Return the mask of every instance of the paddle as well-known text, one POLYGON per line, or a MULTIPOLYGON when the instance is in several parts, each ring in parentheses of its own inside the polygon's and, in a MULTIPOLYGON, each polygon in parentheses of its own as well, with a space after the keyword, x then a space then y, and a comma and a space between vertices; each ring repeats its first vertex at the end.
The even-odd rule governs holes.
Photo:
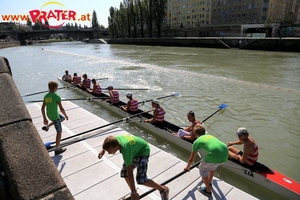
MULTIPOLYGON (((43 91, 30 94, 24 95, 22 97, 32 96, 37 94, 46 93, 44 92, 49 92, 49 90, 45 91, 43 91)), ((68 87, 64 86, 57 89, 57 90, 66 88, 68 87)))
MULTIPOLYGON (((146 111, 138 113, 139 114, 131 115, 129 116, 120 120, 118 120, 116 121, 102 126, 88 130, 81 133, 76 134, 72 136, 70 136, 61 140, 62 141, 70 139, 84 134, 89 132, 103 128, 120 122, 129 120, 130 119, 138 116, 144 113, 147 113, 152 111, 155 109, 151 109, 151 110, 146 111)), ((50 145, 57 143, 55 142, 48 142, 44 144, 47 149, 50 147, 52 146, 50 145)))
POLYGON ((222 109, 227 107, 227 104, 222 104, 217 108, 220 108, 208 117, 202 121, 202 123, 206 121, 218 112, 222 109))
MULTIPOLYGON (((99 135, 99 136, 102 135, 111 133, 112 130, 116 129, 116 127, 112 127, 112 128, 107 129, 90 135, 86 136, 83 138, 75 138, 72 140, 65 142, 61 143, 60 146, 61 147, 65 147, 82 141, 96 136, 99 135)), ((56 147, 54 146, 50 146, 48 147, 47 148, 48 152, 50 152, 54 151, 56 147)))
MULTIPOLYGON (((85 98, 75 98, 61 99, 61 101, 65 101, 80 100, 88 100, 90 101, 96 99, 110 99, 110 97, 87 97, 85 98)), ((25 103, 32 103, 39 102, 43 102, 43 100, 33 100, 31 101, 25 101, 25 103)))
POLYGON ((97 80, 105 80, 109 78, 96 78, 98 79, 94 79, 97 80))
MULTIPOLYGON (((161 185, 165 185, 172 181, 181 176, 187 172, 189 171, 184 170, 183 171, 179 173, 171 178, 167 180, 162 183, 161 184, 161 185)), ((139 196, 139 199, 141 199, 146 196, 155 191, 157 189, 152 189, 148 191, 139 196)), ((193 164, 190 168, 190 170, 196 167, 200 164, 201 161, 196 162, 198 163, 193 164)))
MULTIPOLYGON (((161 99, 174 96, 178 96, 181 94, 179 92, 175 92, 174 94, 164 96, 155 98, 155 99, 159 100, 157 99, 161 99)), ((143 102, 143 104, 147 102, 150 102, 154 99, 149 99, 147 100, 143 100, 145 101, 138 102, 138 104, 142 104, 143 102)))
MULTIPOLYGON (((114 88, 114 90, 148 90, 148 88, 114 88)), ((104 90, 108 90, 108 88, 103 88, 105 89, 101 89, 104 90)))

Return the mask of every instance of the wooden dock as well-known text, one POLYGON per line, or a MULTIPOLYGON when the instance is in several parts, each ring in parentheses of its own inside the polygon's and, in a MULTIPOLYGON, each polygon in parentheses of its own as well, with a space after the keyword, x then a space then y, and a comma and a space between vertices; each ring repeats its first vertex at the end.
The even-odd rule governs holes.
MULTIPOLYGON (((102 148, 101 146, 105 138, 109 135, 116 135, 128 133, 114 126, 108 126, 108 127, 87 133, 62 142, 62 145, 66 144, 67 151, 60 155, 55 156, 53 152, 49 152, 49 154, 72 194, 76 200, 117 200, 129 195, 130 191, 125 181, 120 176, 120 170, 123 162, 121 154, 110 155, 106 154, 100 161, 97 157, 99 152, 102 148)), ((150 144, 151 150, 148 169, 148 177, 159 183, 163 182, 182 172, 187 163, 150 144)), ((69 121, 63 121, 63 134, 62 139, 109 123, 99 117, 68 101, 64 101, 63 105, 69 117, 69 121)), ((167 184, 170 189, 170 199, 180 200, 182 199, 186 200, 191 199, 203 200, 208 198, 200 193, 197 189, 203 184, 199 175, 198 167, 167 184)), ((221 180, 214 178, 212 192, 213 196, 208 199, 236 199, 251 200, 256 198, 228 184, 221 180)), ((43 121, 41 111, 41 103, 26 104, 26 106, 39 133, 44 143, 55 141, 56 130, 52 126, 48 132, 42 131, 43 121)), ((154 199, 158 200, 161 199, 159 192, 155 191, 142 199, 154 199)), ((137 185, 138 193, 141 195, 152 189, 145 186, 137 185)))

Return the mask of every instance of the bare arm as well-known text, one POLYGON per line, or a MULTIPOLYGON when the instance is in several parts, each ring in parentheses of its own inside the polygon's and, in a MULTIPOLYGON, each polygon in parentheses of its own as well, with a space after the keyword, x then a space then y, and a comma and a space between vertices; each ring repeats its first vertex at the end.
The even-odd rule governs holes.
POLYGON ((235 142, 229 142, 227 145, 227 147, 234 145, 240 145, 244 143, 240 140, 239 140, 235 142))
POLYGON ((156 108, 153 113, 153 117, 150 119, 146 119, 145 122, 152 123, 156 121, 156 116, 157 118, 158 112, 156 108))
POLYGON ((128 166, 127 165, 128 179, 128 184, 131 190, 131 191, 135 191, 136 189, 133 175, 133 171, 132 164, 128 166))
POLYGON ((193 152, 190 154, 190 155, 187 165, 184 169, 184 170, 189 171, 190 171, 190 168, 194 161, 197 154, 197 151, 193 152))
POLYGON ((105 150, 103 149, 99 152, 98 157, 98 159, 101 159, 105 153, 105 150))
POLYGON ((43 117, 43 121, 44 125, 48 125, 48 121, 46 117, 45 110, 46 105, 44 101, 41 108, 42 115, 43 117))

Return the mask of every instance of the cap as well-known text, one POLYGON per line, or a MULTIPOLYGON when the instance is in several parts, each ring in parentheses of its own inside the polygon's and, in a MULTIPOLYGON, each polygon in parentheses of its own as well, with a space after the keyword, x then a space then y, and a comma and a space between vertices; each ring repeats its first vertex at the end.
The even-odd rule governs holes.
POLYGON ((127 92, 126 95, 126 96, 130 97, 128 96, 132 96, 132 93, 131 92, 127 92))
POLYGON ((240 127, 237 131, 236 135, 242 135, 248 133, 247 129, 244 127, 240 127))
POLYGON ((152 103, 159 104, 159 101, 157 99, 153 99, 152 102, 152 103))

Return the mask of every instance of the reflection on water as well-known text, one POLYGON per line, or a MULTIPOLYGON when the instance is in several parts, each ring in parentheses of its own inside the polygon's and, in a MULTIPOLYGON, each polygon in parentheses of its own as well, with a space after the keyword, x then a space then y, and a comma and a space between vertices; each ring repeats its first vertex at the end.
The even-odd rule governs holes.
MULTIPOLYGON (((180 96, 161 100, 161 104, 167 112, 166 119, 171 122, 182 125, 189 125, 186 116, 187 111, 193 110, 199 120, 203 120, 217 110, 219 105, 225 103, 229 106, 205 122, 206 130, 226 143, 237 140, 235 133, 238 127, 245 126, 256 141, 259 147, 259 161, 300 182, 299 165, 300 123, 300 78, 300 59, 299 54, 294 53, 236 50, 166 47, 151 47, 145 46, 88 44, 74 42, 68 43, 44 44, 11 48, 0 50, 0 55, 8 58, 11 65, 14 79, 21 94, 31 93, 46 90, 48 81, 55 80, 57 76, 61 77, 67 68, 72 75, 75 71, 79 74, 87 73, 90 78, 108 77, 110 79, 101 81, 103 87, 111 86, 125 88, 148 88, 148 91, 132 91, 137 100, 143 100, 168 95, 175 92, 180 92, 180 96)), ((141 136, 151 143, 180 158, 187 161, 189 153, 131 124, 118 124, 118 126, 134 134, 141 136)), ((220 168, 215 175, 261 199, 279 198, 276 194, 264 190, 248 181, 242 180, 220 168)), ((92 102, 84 101, 75 103, 93 113, 111 122, 118 120, 118 116, 92 102)), ((71 90, 59 90, 60 95, 65 98, 75 98, 80 96, 71 90)), ((42 99, 42 94, 26 98, 32 100, 42 99)), ((121 99, 126 101, 125 95, 126 91, 120 91, 121 99)), ((150 109, 150 104, 145 104, 141 109, 150 109)))

